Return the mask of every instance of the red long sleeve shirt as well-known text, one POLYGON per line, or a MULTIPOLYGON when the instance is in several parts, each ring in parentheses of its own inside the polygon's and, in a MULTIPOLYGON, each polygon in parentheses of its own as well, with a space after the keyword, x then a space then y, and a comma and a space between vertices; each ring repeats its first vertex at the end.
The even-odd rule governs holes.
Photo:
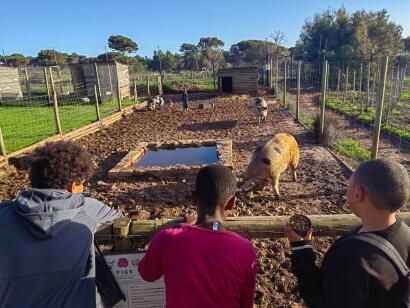
POLYGON ((235 233, 228 231, 216 231, 186 224, 182 224, 175 228, 167 228, 160 231, 153 239, 145 256, 138 266, 139 273, 145 281, 154 281, 164 275, 167 307, 193 307, 197 308, 204 307, 252 307, 255 287, 256 273, 256 255, 251 242, 235 233))

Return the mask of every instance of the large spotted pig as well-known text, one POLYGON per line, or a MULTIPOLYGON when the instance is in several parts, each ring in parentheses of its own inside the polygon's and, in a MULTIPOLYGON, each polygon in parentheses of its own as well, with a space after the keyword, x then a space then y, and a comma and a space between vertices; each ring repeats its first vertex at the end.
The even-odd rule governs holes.
POLYGON ((296 170, 297 169, 300 156, 299 147, 294 137, 286 133, 278 133, 271 139, 262 146, 257 147, 246 170, 242 176, 244 180, 243 188, 246 192, 252 190, 257 191, 261 190, 270 182, 272 182, 274 192, 277 197, 280 197, 279 188, 279 180, 282 173, 289 167, 293 170, 294 181, 298 180, 296 170))

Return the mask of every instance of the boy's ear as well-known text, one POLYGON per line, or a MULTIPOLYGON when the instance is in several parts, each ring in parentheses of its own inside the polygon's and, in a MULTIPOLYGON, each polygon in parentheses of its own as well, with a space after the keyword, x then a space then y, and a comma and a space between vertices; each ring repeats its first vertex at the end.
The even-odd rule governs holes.
POLYGON ((363 187, 359 186, 357 186, 355 196, 357 202, 363 202, 366 195, 366 191, 363 187))
POLYGON ((226 204, 224 210, 228 211, 232 210, 234 206, 236 201, 236 197, 234 196, 230 198, 226 204))
POLYGON ((196 206, 198 203, 197 195, 196 191, 192 191, 191 196, 193 204, 194 205, 196 206))

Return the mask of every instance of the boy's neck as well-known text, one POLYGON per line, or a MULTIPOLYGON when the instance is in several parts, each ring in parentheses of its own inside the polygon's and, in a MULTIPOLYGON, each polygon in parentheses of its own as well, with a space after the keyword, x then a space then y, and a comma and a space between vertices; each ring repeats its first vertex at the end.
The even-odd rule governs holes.
POLYGON ((395 223, 396 221, 396 217, 395 213, 370 213, 370 215, 366 215, 366 217, 362 217, 361 219, 362 221, 362 225, 361 232, 367 232, 380 231, 385 229, 389 227, 395 223))
POLYGON ((203 225, 211 223, 215 221, 223 222, 223 219, 219 213, 215 213, 214 215, 210 215, 206 214, 202 215, 198 215, 198 218, 196 224, 199 225, 203 225))

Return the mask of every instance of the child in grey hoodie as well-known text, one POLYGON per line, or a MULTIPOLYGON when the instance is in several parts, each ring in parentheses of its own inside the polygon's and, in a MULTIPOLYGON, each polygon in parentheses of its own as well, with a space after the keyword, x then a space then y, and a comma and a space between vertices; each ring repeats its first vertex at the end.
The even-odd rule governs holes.
POLYGON ((21 192, 16 200, 0 203, 0 307, 16 308, 27 307, 96 307, 95 265, 93 241, 94 233, 99 225, 116 219, 122 214, 94 199, 83 196, 83 183, 92 174, 92 163, 90 154, 75 142, 62 142, 49 143, 35 151, 31 165, 30 176, 32 188, 21 192))

